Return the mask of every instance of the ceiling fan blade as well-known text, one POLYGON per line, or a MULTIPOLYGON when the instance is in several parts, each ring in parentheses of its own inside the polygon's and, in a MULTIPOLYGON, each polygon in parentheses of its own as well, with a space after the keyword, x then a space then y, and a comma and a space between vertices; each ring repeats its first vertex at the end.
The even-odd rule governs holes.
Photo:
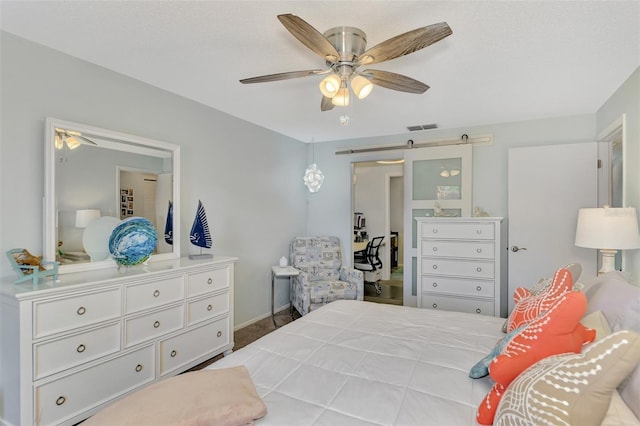
POLYGON ((321 102, 321 111, 328 111, 334 108, 334 104, 332 102, 331 98, 325 97, 327 96, 323 96, 321 102))
POLYGON ((88 138, 81 135, 76 135, 75 137, 79 138, 83 140, 89 144, 94 146, 98 146, 99 145, 95 142, 89 139, 88 138))
POLYGON ((298 71, 279 73, 266 75, 243 79, 240 80, 241 83, 246 84, 254 83, 269 82, 290 79, 303 77, 325 73, 325 71, 321 70, 305 70, 303 71, 298 71))
POLYGON ((334 46, 329 42, 325 36, 301 18, 291 14, 283 14, 277 16, 280 21, 290 33, 308 48, 324 59, 330 62, 334 62, 340 58, 339 54, 334 46))
POLYGON ((423 93, 430 88, 429 86, 415 79, 396 73, 386 71, 366 69, 362 72, 373 84, 390 89, 403 92, 419 94, 423 93))
POLYGON ((399 35, 389 39, 365 51, 359 58, 359 63, 365 65, 377 63, 389 60, 412 53, 430 45, 452 34, 452 30, 445 21, 413 30, 399 35))

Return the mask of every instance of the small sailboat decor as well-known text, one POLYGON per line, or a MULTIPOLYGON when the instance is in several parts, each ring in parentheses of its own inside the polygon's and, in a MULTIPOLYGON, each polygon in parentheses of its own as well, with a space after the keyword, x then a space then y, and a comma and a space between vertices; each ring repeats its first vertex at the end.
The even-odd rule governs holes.
POLYGON ((167 215, 164 233, 164 239, 167 244, 172 245, 173 243, 173 205, 171 200, 169 200, 168 212, 167 215))
POLYGON ((189 259, 202 259, 213 258, 213 255, 209 253, 202 253, 202 248, 211 248, 212 244, 212 240, 208 224, 204 207, 201 201, 199 199, 196 215, 190 233, 190 240, 193 245, 200 247, 200 254, 189 255, 189 259))

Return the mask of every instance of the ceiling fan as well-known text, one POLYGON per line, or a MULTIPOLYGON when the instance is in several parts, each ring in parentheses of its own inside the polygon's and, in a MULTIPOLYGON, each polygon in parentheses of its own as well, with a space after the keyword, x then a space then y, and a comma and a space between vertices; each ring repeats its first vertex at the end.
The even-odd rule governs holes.
POLYGON ((95 142, 82 135, 80 132, 58 128, 55 128, 55 137, 54 142, 55 148, 59 150, 63 149, 65 145, 71 150, 78 148, 83 142, 90 145, 97 146, 95 142))
POLYGON ((366 34, 358 28, 342 26, 329 29, 323 34, 301 18, 291 14, 283 14, 277 16, 286 29, 303 44, 326 61, 327 69, 303 70, 259 76, 240 80, 244 84, 267 82, 317 75, 329 75, 320 82, 320 90, 322 94, 321 111, 331 110, 335 106, 349 106, 350 90, 361 100, 372 91, 374 85, 403 92, 421 94, 430 87, 417 80, 397 73, 371 69, 359 70, 360 67, 390 60, 412 53, 430 45, 452 34, 452 30, 445 21, 416 29, 396 36, 366 50, 366 34))

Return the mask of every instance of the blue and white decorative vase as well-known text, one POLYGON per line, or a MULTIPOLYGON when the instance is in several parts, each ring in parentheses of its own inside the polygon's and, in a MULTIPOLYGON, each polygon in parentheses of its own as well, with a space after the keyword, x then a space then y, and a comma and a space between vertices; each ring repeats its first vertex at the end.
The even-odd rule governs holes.
POLYGON ((148 219, 140 217, 131 217, 120 222, 114 229, 109 240, 109 250, 118 264, 128 266, 137 265, 146 261, 155 250, 158 242, 158 237, 156 228, 148 219))

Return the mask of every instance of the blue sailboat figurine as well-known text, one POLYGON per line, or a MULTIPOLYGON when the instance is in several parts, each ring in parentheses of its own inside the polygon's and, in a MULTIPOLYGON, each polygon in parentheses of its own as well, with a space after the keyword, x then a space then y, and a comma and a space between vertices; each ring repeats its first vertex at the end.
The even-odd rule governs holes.
POLYGON ((208 224, 204 207, 201 201, 199 199, 196 216, 193 223, 190 234, 190 240, 193 245, 200 247, 200 254, 189 255, 189 259, 209 259, 213 258, 213 255, 209 253, 202 253, 202 248, 211 248, 212 244, 212 240, 208 224))
POLYGON ((164 239, 167 244, 172 245, 173 243, 173 205, 171 200, 169 200, 169 204, 164 233, 164 239))

